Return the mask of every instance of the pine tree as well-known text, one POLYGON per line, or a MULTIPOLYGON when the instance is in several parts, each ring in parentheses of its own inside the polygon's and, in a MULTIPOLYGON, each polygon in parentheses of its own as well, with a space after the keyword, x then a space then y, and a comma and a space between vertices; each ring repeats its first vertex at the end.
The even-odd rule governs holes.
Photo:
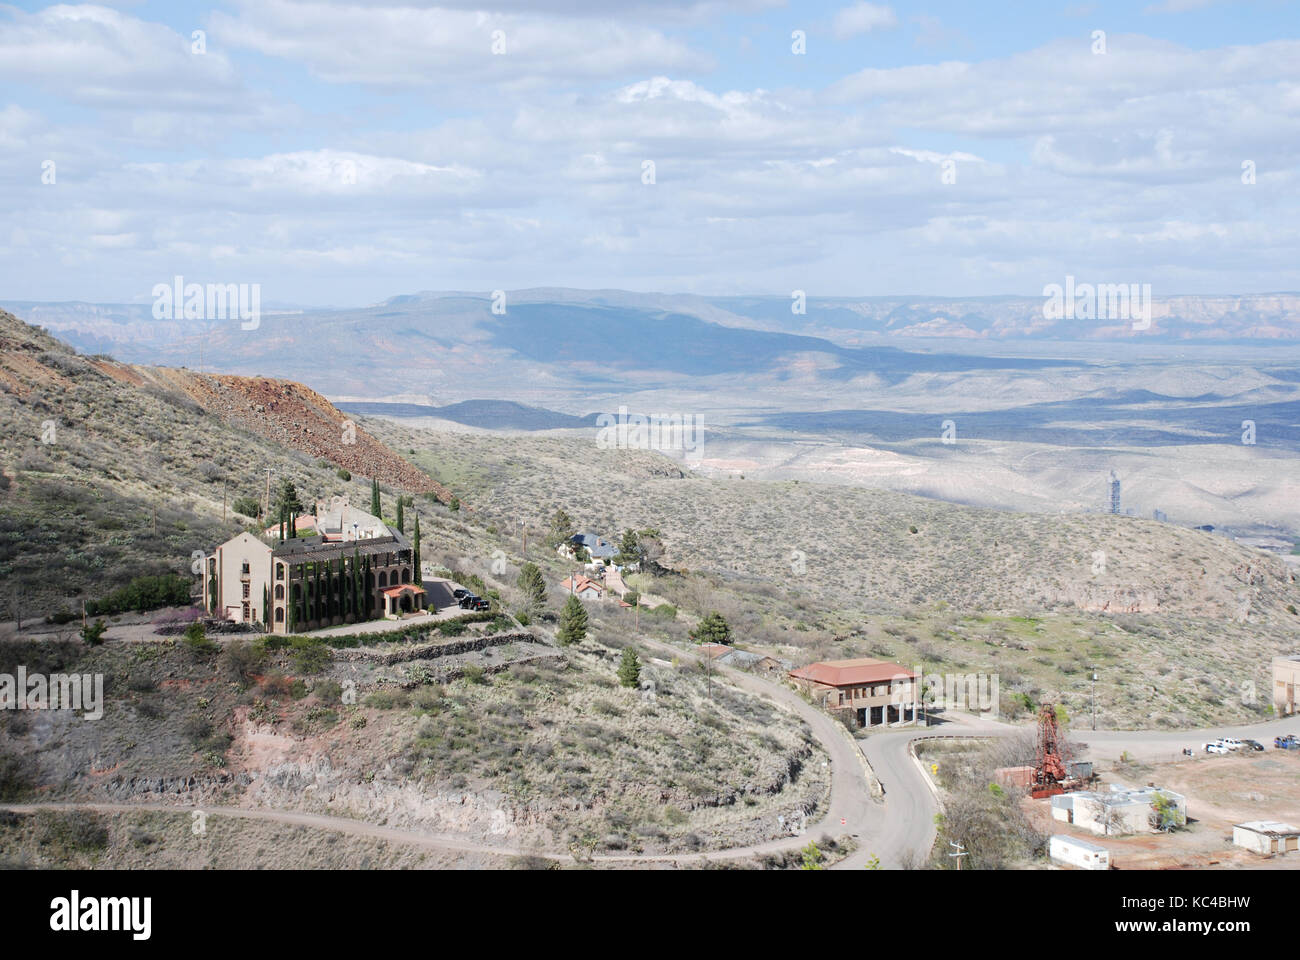
POLYGON ((700 621, 696 628, 688 634, 692 640, 700 644, 730 644, 732 640, 732 632, 730 626, 722 615, 715 610, 700 621))
POLYGON ((624 649, 617 675, 622 686, 629 688, 635 688, 639 686, 640 670, 640 662, 636 652, 629 647, 624 649))
POLYGON ((405 534, 405 523, 404 514, 403 497, 399 495, 396 508, 396 521, 399 533, 405 534))
POLYGON ((371 508, 370 512, 377 517, 381 517, 381 510, 380 493, 378 480, 372 478, 371 503, 371 508))
POLYGON ((523 607, 530 617, 535 617, 544 609, 546 598, 546 590, 544 578, 536 563, 528 562, 522 566, 518 579, 518 585, 524 595, 523 607))
POLYGON ((641 555, 638 537, 634 530, 628 529, 623 532, 618 554, 613 558, 615 563, 622 565, 631 564, 637 562, 641 559, 641 555))
POLYGON ((588 622, 587 613, 581 600, 575 595, 570 595, 563 608, 560 615, 560 623, 557 633, 557 638, 562 645, 567 646, 585 639, 588 622))

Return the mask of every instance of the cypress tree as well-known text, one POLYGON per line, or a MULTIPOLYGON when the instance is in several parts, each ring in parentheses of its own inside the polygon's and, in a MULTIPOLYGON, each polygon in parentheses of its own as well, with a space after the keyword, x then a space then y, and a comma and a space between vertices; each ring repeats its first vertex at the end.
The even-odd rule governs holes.
POLYGON ((371 505, 371 513, 377 517, 381 517, 381 507, 379 485, 377 479, 372 478, 371 505))
POLYGON ((404 526, 404 518, 403 497, 399 495, 396 508, 396 521, 399 532, 404 535, 405 531, 404 526))
POLYGON ((352 562, 352 584, 351 588, 352 594, 352 613, 355 620, 362 620, 362 612, 360 608, 361 584, 358 552, 354 546, 354 556, 352 562))
POLYGON ((420 547, 421 547, 419 517, 417 512, 414 522, 413 535, 413 553, 414 581, 417 585, 422 586, 420 547))

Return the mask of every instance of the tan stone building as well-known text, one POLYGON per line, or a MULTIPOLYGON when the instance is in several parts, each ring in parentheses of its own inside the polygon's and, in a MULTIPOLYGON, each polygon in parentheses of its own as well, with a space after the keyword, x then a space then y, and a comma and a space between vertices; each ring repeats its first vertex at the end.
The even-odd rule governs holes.
POLYGON ((1300 687, 1300 655, 1278 656, 1273 659, 1273 705, 1278 715, 1290 715, 1296 713, 1297 701, 1297 691, 1300 687))
POLYGON ((415 549, 405 536, 386 528, 386 534, 347 540, 331 540, 321 536, 290 539, 274 547, 245 532, 217 547, 206 559, 203 586, 203 606, 213 615, 260 626, 274 633, 290 633, 342 624, 386 618, 398 618, 426 609, 426 595, 416 566, 415 549))
POLYGON ((264 623, 267 614, 264 602, 271 584, 271 567, 272 546, 245 531, 218 547, 207 558, 207 572, 204 578, 203 608, 215 616, 244 623, 264 623))
POLYGON ((791 679, 830 712, 847 712, 858 727, 914 722, 920 715, 919 689, 914 672, 897 664, 869 658, 819 662, 788 672, 791 679))

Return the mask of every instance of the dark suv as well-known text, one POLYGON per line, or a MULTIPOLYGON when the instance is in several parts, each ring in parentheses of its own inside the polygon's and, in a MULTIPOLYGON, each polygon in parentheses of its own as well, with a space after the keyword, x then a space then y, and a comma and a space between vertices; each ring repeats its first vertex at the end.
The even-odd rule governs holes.
POLYGON ((1264 751, 1265 749, 1264 745, 1257 741, 1250 739, 1243 739, 1241 742, 1244 748, 1254 751, 1264 751))

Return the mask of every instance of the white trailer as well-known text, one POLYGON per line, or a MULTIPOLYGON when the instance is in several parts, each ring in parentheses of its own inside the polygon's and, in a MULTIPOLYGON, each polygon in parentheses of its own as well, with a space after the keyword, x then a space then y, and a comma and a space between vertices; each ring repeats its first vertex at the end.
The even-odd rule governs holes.
POLYGON ((1105 848, 1085 840, 1065 835, 1052 835, 1049 841, 1049 856, 1054 863, 1090 870, 1108 870, 1110 866, 1109 851, 1105 848))

